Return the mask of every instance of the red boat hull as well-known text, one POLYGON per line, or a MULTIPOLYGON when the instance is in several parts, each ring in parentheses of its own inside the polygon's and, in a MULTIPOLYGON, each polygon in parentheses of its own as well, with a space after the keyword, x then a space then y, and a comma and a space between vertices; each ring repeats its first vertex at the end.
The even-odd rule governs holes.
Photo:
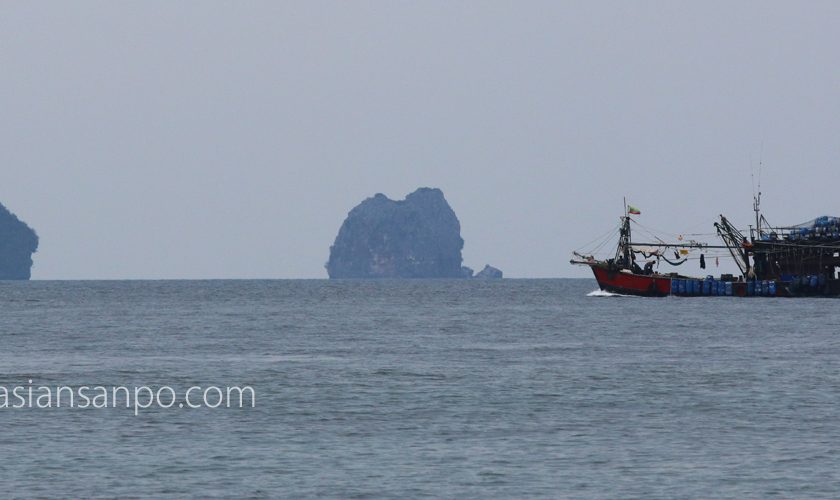
POLYGON ((606 267, 595 265, 590 266, 601 289, 613 293, 650 297, 662 297, 670 295, 671 291, 671 278, 654 275, 640 275, 617 271, 610 271, 606 267))
MULTIPOLYGON (((672 280, 671 276, 633 274, 610 269, 602 263, 589 263, 590 266, 601 289, 612 293, 649 297, 663 297, 672 295, 672 280)), ((837 289, 810 289, 800 290, 796 293, 791 291, 789 282, 777 282, 775 297, 810 296, 840 296, 840 280, 832 280, 838 282, 837 289)), ((747 282, 732 282, 732 296, 741 297, 748 297, 747 282)), ((683 296, 706 296, 710 294, 689 294, 683 296)), ((700 280, 700 278, 694 278, 680 277, 681 279, 700 280)), ((763 293, 761 297, 767 297, 763 293)))

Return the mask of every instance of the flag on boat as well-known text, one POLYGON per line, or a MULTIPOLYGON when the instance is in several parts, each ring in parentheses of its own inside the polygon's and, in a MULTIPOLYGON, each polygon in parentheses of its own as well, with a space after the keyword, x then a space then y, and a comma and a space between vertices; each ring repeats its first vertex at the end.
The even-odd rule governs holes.
POLYGON ((628 214, 639 215, 641 213, 639 209, 631 205, 628 205, 628 214))

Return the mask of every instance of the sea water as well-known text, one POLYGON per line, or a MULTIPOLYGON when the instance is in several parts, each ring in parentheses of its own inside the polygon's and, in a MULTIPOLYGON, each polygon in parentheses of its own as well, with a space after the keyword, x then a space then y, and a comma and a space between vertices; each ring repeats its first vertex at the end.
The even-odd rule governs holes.
POLYGON ((824 299, 642 298, 594 296, 592 280, 408 281, 309 281, 24 282, 0 284, 0 383, 4 386, 172 386, 177 392, 193 386, 250 386, 256 395, 254 407, 42 408, 0 408, 0 483, 8 496, 115 497, 286 497, 659 498, 834 497, 840 489, 840 320, 837 301, 824 299))

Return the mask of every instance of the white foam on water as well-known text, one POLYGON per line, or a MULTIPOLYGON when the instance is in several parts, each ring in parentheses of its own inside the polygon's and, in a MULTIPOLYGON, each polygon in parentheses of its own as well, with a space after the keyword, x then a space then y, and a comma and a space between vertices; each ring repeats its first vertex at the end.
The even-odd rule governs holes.
POLYGON ((592 297, 629 297, 629 295, 625 295, 606 291, 599 289, 591 292, 586 295, 592 297))

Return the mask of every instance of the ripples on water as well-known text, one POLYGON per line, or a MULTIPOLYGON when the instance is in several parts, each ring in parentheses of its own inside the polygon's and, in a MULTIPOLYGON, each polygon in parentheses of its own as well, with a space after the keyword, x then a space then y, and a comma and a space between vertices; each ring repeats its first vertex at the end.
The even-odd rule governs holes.
POLYGON ((8 387, 33 380, 35 385, 251 385, 258 391, 256 409, 148 409, 135 416, 130 409, 2 409, 2 483, 7 494, 40 496, 349 497, 700 497, 833 497, 840 489, 840 318, 837 300, 698 298, 632 299, 591 296, 592 280, 505 280, 497 282, 435 281, 338 282, 320 281, 69 282, 3 283, 0 287, 0 382, 8 387))

